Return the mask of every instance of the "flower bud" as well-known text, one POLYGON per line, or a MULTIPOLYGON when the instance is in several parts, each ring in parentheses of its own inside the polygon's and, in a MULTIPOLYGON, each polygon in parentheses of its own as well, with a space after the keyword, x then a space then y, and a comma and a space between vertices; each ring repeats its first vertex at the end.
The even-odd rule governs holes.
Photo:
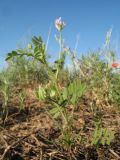
POLYGON ((27 49, 32 49, 32 45, 30 44, 29 43, 27 47, 29 48, 27 49))

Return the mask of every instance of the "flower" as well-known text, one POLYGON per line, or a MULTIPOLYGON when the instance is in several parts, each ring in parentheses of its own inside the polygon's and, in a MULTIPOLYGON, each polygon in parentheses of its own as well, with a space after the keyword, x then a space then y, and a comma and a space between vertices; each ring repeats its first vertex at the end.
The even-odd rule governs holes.
POLYGON ((27 49, 32 49, 32 45, 30 44, 29 43, 27 47, 29 48, 27 49))
POLYGON ((60 16, 59 18, 55 20, 55 27, 56 27, 58 31, 62 31, 62 30, 65 26, 66 25, 62 20, 60 16))
POLYGON ((118 63, 112 63, 112 68, 118 68, 116 67, 120 66, 120 64, 118 63))

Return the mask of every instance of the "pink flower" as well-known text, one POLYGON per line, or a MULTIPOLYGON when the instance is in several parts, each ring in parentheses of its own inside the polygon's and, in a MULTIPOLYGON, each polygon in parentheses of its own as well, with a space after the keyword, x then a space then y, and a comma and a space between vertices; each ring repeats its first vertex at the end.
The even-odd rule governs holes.
POLYGON ((66 25, 62 20, 60 16, 59 18, 55 20, 55 27, 56 27, 58 31, 62 31, 62 30, 65 26, 66 25))
POLYGON ((120 64, 118 63, 112 63, 112 68, 118 68, 116 67, 120 66, 120 64))

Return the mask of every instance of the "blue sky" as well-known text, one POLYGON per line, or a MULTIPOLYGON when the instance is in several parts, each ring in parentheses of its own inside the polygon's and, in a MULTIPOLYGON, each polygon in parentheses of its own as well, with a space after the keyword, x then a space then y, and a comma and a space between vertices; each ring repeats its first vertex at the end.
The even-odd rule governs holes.
POLYGON ((50 37, 49 47, 48 49, 51 54, 55 57, 58 49, 58 45, 55 41, 54 37, 57 32, 54 26, 54 20, 61 16, 66 23, 66 27, 63 32, 63 34, 66 44, 73 48, 74 48, 76 42, 76 38, 79 34, 79 44, 77 49, 78 53, 78 56, 84 53, 86 53, 90 50, 94 50, 102 46, 104 42, 106 33, 111 26, 113 29, 112 41, 112 45, 119 55, 120 43, 120 0, 0 0, 0 67, 4 65, 4 58, 6 54, 12 50, 16 49, 17 45, 24 45, 28 43, 33 35, 41 35, 45 41, 46 41, 50 24, 52 24, 52 29, 50 37))

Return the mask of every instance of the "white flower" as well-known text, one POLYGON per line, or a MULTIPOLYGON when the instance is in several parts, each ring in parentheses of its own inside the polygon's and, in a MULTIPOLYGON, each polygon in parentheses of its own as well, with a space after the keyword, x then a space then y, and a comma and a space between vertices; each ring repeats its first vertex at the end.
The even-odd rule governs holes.
POLYGON ((66 25, 62 20, 60 16, 59 18, 55 20, 55 27, 56 27, 58 31, 62 31, 62 30, 65 26, 66 25))

